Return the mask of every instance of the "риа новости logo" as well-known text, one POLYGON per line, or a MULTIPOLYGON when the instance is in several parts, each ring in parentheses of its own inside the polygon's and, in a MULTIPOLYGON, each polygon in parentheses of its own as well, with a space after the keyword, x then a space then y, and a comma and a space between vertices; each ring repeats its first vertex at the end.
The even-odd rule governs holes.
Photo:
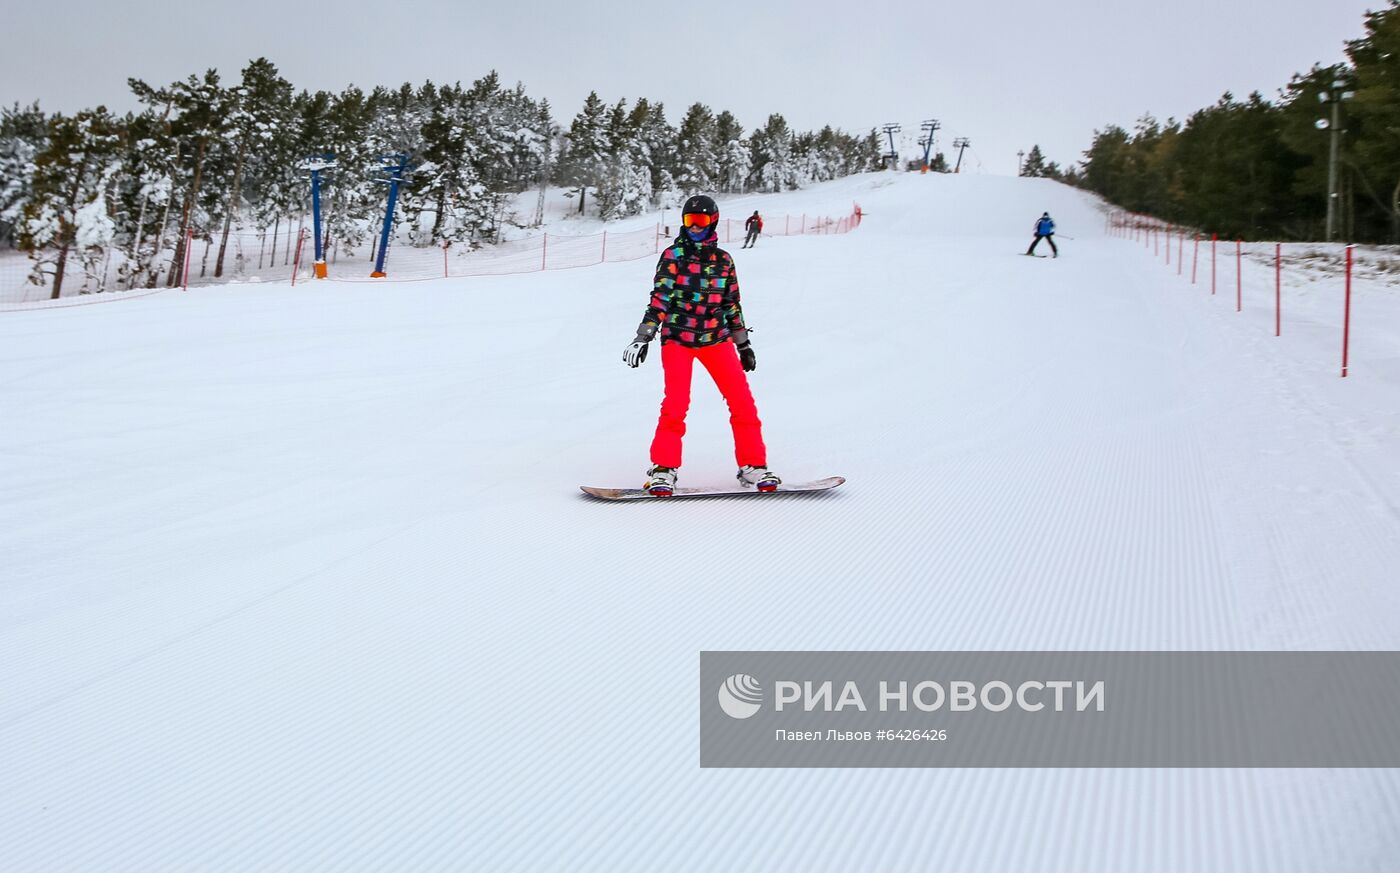
POLYGON ((752 716, 762 707, 762 687, 758 680, 747 674, 735 674, 728 677, 721 686, 718 693, 718 700, 723 711, 732 718, 745 719, 752 716))

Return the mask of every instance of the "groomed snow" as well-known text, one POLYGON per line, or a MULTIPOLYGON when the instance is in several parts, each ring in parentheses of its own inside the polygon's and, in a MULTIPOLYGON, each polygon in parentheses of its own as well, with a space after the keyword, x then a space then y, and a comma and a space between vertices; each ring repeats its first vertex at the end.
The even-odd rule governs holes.
MULTIPOLYGON (((1213 298, 1132 242, 1105 236, 1101 208, 1087 195, 1044 180, 889 173, 721 204, 729 214, 867 211, 851 235, 770 239, 736 257, 759 366, 752 379, 774 468, 792 480, 844 474, 848 484, 822 497, 613 504, 588 501, 576 486, 639 484, 662 388, 657 355, 634 372, 620 358, 647 301, 650 260, 554 273, 399 284, 260 284, 164 293, 105 306, 0 314, 0 870, 679 870, 1294 871, 1391 869, 1400 850, 1400 776, 1389 770, 707 770, 698 768, 697 653, 710 649, 1397 649, 1400 641, 1400 294, 1380 277, 1356 288, 1350 377, 1339 379, 1341 279, 1289 277, 1283 337, 1273 337, 1272 272, 1248 261, 1245 312, 1234 313, 1233 285, 1213 298), (1060 260, 1022 258, 1034 219, 1047 208, 1060 224, 1060 260)), ((723 402, 699 373, 680 484, 727 483, 734 468, 723 402)))

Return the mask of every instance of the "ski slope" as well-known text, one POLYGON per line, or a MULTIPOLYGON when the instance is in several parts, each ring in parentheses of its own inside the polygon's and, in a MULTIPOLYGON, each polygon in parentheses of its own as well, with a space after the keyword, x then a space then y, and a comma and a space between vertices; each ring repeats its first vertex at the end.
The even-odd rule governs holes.
MULTIPOLYGON (((0 315, 0 870, 624 870, 1297 871, 1393 869, 1400 846, 1400 777, 1390 770, 704 770, 698 768, 697 653, 713 649, 1397 649, 1400 630, 1400 292, 1379 278, 1357 286, 1350 377, 1337 379, 1341 280, 1290 278, 1284 337, 1272 336, 1272 272, 1249 262, 1246 311, 1163 268, 1141 245, 1105 236, 1098 203, 1052 181, 876 173, 780 195, 727 199, 725 212, 867 213, 851 235, 770 239, 735 255, 759 365, 752 378, 773 468, 792 481, 846 475, 845 486, 818 497, 606 504, 582 497, 577 485, 639 485, 662 391, 658 355, 632 371, 620 359, 646 304, 653 263, 643 261, 552 273, 403 284, 253 285, 164 293, 112 305, 0 315), (1057 218, 1061 259, 1020 257, 1041 210, 1057 218)), ((727 484, 735 472, 725 410, 712 384, 697 375, 680 485, 727 484)))

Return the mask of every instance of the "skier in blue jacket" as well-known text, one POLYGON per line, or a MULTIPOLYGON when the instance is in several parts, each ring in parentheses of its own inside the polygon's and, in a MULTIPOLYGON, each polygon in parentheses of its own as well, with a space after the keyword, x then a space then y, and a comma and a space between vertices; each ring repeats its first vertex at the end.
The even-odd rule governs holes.
POLYGON ((1050 245, 1054 257, 1058 257, 1058 251, 1053 238, 1055 226, 1048 212, 1044 212, 1036 224, 1034 231, 1035 237, 1026 254, 1033 255, 1041 239, 1044 238, 1050 245))

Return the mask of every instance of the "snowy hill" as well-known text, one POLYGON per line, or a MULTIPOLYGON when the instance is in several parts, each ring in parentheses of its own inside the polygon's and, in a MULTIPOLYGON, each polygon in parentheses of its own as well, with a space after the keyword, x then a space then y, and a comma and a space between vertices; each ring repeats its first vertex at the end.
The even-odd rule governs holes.
MULTIPOLYGON (((1359 287, 1350 378, 1336 378, 1340 284, 1315 277, 1290 284, 1284 337, 1259 296, 1244 311, 1163 269, 1142 246, 1104 235, 1103 212, 1087 195, 1044 180, 877 173, 773 197, 723 200, 725 213, 866 210, 864 224, 850 235, 770 239, 735 255, 759 364, 752 380, 774 469, 793 480, 843 474, 849 483, 822 497, 606 505, 583 498, 577 485, 639 485, 662 391, 658 356, 632 371, 620 359, 647 302, 650 260, 551 273, 385 285, 260 285, 167 292, 115 305, 0 314, 0 531, 0 870, 372 869, 1289 871, 1383 869, 1400 852, 1400 778, 1388 770, 699 770, 695 686, 699 651, 717 649, 1393 649, 1400 645, 1400 314, 1394 287, 1375 279, 1359 287), (1060 260, 1020 257, 1043 209, 1060 225, 1060 260)), ((713 385, 697 375, 680 484, 727 483, 734 467, 725 408, 713 385)), ((1272 273, 1247 263, 1251 293, 1272 295, 1272 273)))

